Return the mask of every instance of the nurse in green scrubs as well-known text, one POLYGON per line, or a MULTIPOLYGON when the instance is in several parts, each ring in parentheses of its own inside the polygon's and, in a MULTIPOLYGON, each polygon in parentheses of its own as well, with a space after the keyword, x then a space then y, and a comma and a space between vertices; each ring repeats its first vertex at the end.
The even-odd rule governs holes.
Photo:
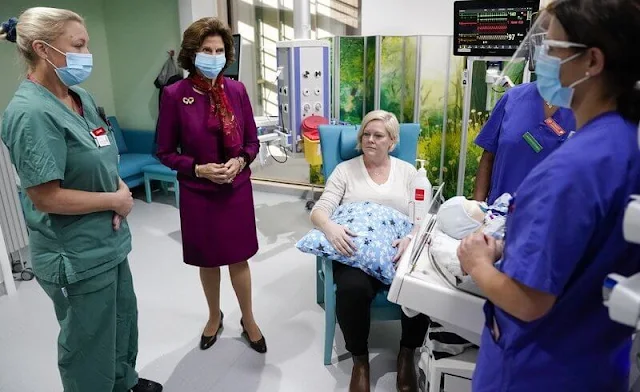
POLYGON ((27 78, 19 87, 2 118, 1 137, 8 149, 28 198, 25 213, 30 234, 33 268, 39 283, 53 302, 60 329, 58 344, 58 364, 65 392, 157 392, 163 390, 160 384, 139 378, 135 368, 138 340, 136 297, 127 258, 131 248, 131 237, 126 218, 133 206, 132 194, 118 175, 118 152, 113 134, 100 116, 94 99, 84 90, 76 86, 88 78, 92 69, 92 57, 88 50, 89 38, 83 19, 75 13, 67 10, 37 7, 27 10, 19 18, 3 23, 0 37, 17 44, 19 53, 26 63, 28 71, 27 78))

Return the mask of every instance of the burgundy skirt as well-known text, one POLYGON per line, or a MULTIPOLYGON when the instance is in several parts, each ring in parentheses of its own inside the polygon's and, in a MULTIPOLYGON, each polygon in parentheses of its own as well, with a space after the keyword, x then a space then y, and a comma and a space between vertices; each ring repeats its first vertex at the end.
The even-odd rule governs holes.
POLYGON ((211 268, 223 266, 245 261, 255 255, 258 250, 258 245, 253 197, 251 181, 247 180, 244 184, 234 187, 224 187, 216 191, 198 190, 185 186, 180 185, 180 209, 183 251, 183 259, 186 264, 200 267, 211 268))

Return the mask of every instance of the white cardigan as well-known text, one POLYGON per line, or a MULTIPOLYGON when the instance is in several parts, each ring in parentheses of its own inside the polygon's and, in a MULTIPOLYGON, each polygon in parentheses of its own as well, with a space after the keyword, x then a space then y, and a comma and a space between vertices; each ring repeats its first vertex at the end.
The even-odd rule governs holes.
POLYGON ((415 166, 391 156, 391 167, 389 177, 386 183, 379 185, 372 180, 365 166, 362 155, 339 164, 328 179, 323 193, 313 210, 323 210, 330 218, 338 205, 354 202, 371 202, 393 208, 408 216, 409 212, 409 202, 411 198, 411 190, 413 181, 417 174, 415 166))

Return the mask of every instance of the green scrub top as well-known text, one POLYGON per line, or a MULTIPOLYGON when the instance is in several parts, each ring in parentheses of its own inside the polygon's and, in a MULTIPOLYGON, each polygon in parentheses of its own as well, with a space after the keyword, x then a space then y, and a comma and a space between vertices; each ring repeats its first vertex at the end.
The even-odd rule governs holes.
MULTIPOLYGON (((117 192, 120 178, 118 171, 118 151, 115 138, 99 115, 95 101, 83 88, 74 87, 70 89, 81 99, 84 117, 71 110, 48 90, 42 86, 27 80, 22 83, 3 115, 1 133, 2 139, 10 151, 10 156, 20 178, 22 188, 25 189, 60 179, 62 188, 90 192, 117 192), (99 148, 91 132, 101 127, 107 132, 111 145, 99 148)), ((75 216, 41 213, 27 197, 24 204, 25 216, 30 235, 30 245, 34 273, 41 280, 64 285, 90 278, 115 267, 125 259, 131 250, 131 236, 127 223, 123 222, 119 230, 114 232, 112 224, 113 211, 99 212, 75 216)))

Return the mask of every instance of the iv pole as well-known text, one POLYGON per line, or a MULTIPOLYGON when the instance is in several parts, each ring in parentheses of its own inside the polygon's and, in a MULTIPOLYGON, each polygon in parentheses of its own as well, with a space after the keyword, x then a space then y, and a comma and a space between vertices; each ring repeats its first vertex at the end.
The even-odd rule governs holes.
POLYGON ((466 169, 467 151, 468 134, 471 106, 471 101, 472 83, 474 62, 481 59, 477 57, 468 57, 466 69, 463 71, 462 84, 463 82, 464 91, 463 102, 464 102, 462 118, 461 141, 459 160, 458 174, 457 189, 456 193, 458 196, 463 195, 464 189, 464 182, 466 169))

